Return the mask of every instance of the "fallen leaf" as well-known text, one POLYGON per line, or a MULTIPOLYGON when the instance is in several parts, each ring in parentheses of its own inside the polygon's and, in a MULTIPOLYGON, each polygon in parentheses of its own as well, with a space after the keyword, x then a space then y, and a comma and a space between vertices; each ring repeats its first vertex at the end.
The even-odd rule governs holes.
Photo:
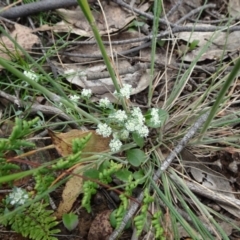
MULTIPOLYGON (((19 24, 14 24, 15 29, 14 29, 12 33, 8 34, 25 50, 31 50, 34 44, 35 44, 39 43, 39 39, 37 35, 32 34, 32 30, 31 29, 26 27, 19 24)), ((6 36, 2 36, 0 39, 0 57, 5 58, 3 59, 10 60, 11 56, 15 54, 17 50, 15 44, 6 36)), ((24 53, 23 53, 19 50, 16 54, 24 55, 24 53)), ((2 68, 1 65, 0 68, 2 68)))
POLYGON ((229 0, 228 3, 228 11, 230 16, 235 17, 239 17, 240 15, 240 0, 229 0))
MULTIPOLYGON (((189 43, 193 42, 195 40, 199 41, 198 42, 198 47, 197 47, 183 56, 183 60, 186 61, 190 62, 195 60, 197 56, 201 53, 199 60, 197 61, 203 61, 207 59, 211 60, 215 60, 221 57, 227 52, 235 51, 238 49, 240 42, 240 32, 238 31, 229 33, 227 32, 204 32, 192 31, 194 32, 183 32, 176 34, 178 38, 179 38, 189 43), (206 52, 202 53, 201 52, 202 48, 207 45, 205 44, 209 44, 206 52), (208 43, 210 42, 213 44, 208 43)), ((193 30, 194 30, 194 27, 202 27, 207 28, 212 26, 208 24, 186 24, 186 26, 192 26, 193 30)))
MULTIPOLYGON (((90 139, 85 147, 82 151, 83 153, 92 152, 97 152, 97 153, 105 151, 109 149, 109 144, 111 137, 104 138, 96 133, 94 130, 89 130, 85 131, 81 130, 72 130, 66 133, 55 133, 50 130, 48 130, 53 143, 59 154, 63 156, 67 156, 72 153, 72 140, 78 138, 82 138, 86 136, 90 133, 92 134, 90 139)), ((68 213, 71 209, 74 203, 79 195, 82 191, 83 179, 77 175, 73 175, 66 184, 62 194, 62 199, 55 214, 55 215, 59 220, 64 213, 68 213)), ((73 173, 82 175, 84 166, 85 168, 87 164, 81 165, 74 169, 73 173)))
POLYGON ((97 152, 97 153, 105 151, 109 149, 109 143, 111 139, 111 137, 105 138, 100 135, 97 134, 96 131, 92 130, 82 131, 84 130, 78 130, 74 129, 66 133, 55 133, 50 130, 48 130, 49 134, 56 149, 61 156, 67 156, 71 154, 72 152, 72 142, 74 139, 86 137, 90 132, 92 134, 90 139, 83 150, 82 151, 83 153, 92 152, 97 152))
MULTIPOLYGON (((64 74, 66 78, 70 83, 87 89, 91 89, 93 94, 96 96, 102 98, 104 94, 113 93, 115 89, 111 78, 104 75, 107 71, 106 67, 103 63, 98 63, 91 67, 88 67, 72 65, 71 68, 63 68, 59 66, 58 70, 60 74, 64 74), (70 70, 72 72, 69 74, 70 70)), ((122 60, 124 61, 119 61, 117 66, 116 72, 118 72, 119 70, 120 80, 123 84, 129 84, 132 86, 132 90, 131 95, 137 94, 145 89, 149 86, 150 72, 146 63, 139 63, 133 66, 128 61, 122 60)), ((108 97, 111 102, 116 102, 116 98, 115 99, 113 95, 108 97)), ((154 76, 158 75, 156 72, 154 76)))
MULTIPOLYGON (((97 44, 93 44, 89 45, 81 45, 77 45, 71 50, 68 52, 76 55, 67 57, 68 58, 72 61, 78 63, 87 63, 92 61, 96 58, 90 57, 92 58, 81 57, 81 55, 100 56, 101 56, 101 52, 97 44)), ((115 33, 117 34, 112 34, 110 37, 111 41, 120 41, 129 40, 129 41, 132 39, 144 37, 144 35, 143 34, 138 32, 139 31, 124 31, 126 32, 115 33)), ((111 47, 108 45, 105 46, 106 51, 109 56, 111 55, 111 51, 116 54, 116 53, 120 53, 122 52, 138 46, 142 44, 144 42, 133 42, 131 43, 119 45, 112 45, 111 47)), ((109 40, 108 36, 102 36, 102 40, 105 41, 109 41, 109 40)))
MULTIPOLYGON (((62 193, 62 199, 55 213, 55 216, 59 219, 61 219, 62 215, 69 212, 71 209, 78 196, 82 193, 83 180, 82 178, 75 175, 73 175, 67 182, 62 193)), ((82 174, 82 168, 86 166, 83 165, 79 165, 73 172, 75 174, 82 174)))
MULTIPOLYGON (((124 8, 120 8, 119 5, 111 1, 101 1, 102 6, 107 20, 107 24, 101 11, 92 11, 93 16, 96 21, 97 28, 98 28, 101 35, 109 33, 115 32, 123 28, 132 21, 136 17, 132 14, 129 14, 129 11, 125 10, 124 8), (108 28, 106 27, 108 24, 108 28)), ((53 28, 55 32, 70 32, 82 36, 88 37, 92 37, 93 35, 92 31, 83 13, 80 9, 81 8, 77 8, 73 10, 62 9, 58 9, 57 12, 62 16, 64 20, 56 24, 53 28)), ((138 10, 145 11, 149 8, 149 3, 145 3, 140 6, 138 10)))
MULTIPOLYGON (((230 182, 226 177, 219 173, 214 171, 210 168, 206 166, 200 161, 195 157, 196 156, 186 149, 185 149, 181 152, 182 160, 186 160, 186 164, 190 169, 190 171, 194 179, 205 187, 217 193, 227 193, 227 196, 233 199, 237 199, 236 198, 232 191, 232 186, 231 188, 230 182)), ((240 209, 236 204, 236 208, 235 206, 231 206, 220 202, 219 205, 227 211, 237 217, 240 215, 240 209)))

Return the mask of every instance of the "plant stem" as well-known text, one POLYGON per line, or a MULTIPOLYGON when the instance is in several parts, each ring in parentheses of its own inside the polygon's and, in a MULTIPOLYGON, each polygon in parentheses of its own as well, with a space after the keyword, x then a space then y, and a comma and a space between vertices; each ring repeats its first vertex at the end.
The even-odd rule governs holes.
MULTIPOLYGON (((115 88, 118 94, 120 91, 120 87, 116 77, 115 72, 112 66, 106 51, 105 47, 103 43, 99 32, 94 18, 92 14, 87 0, 77 0, 79 5, 81 8, 83 12, 91 27, 100 50, 104 61, 113 83, 115 88)), ((121 99, 121 102, 124 109, 127 110, 125 99, 121 99)))
POLYGON ((232 82, 235 78, 239 72, 240 66, 240 58, 239 58, 236 63, 232 70, 228 76, 226 81, 220 91, 214 104, 211 109, 210 113, 203 127, 201 132, 201 136, 203 136, 205 131, 206 131, 215 115, 217 112, 221 103, 223 102, 224 98, 224 96, 231 85, 232 82))
POLYGON ((155 59, 156 50, 157 38, 158 31, 159 21, 159 20, 162 9, 162 0, 154 0, 154 8, 153 6, 154 12, 153 31, 152 45, 151 48, 151 64, 150 77, 148 95, 148 107, 152 106, 151 105, 152 96, 154 88, 153 90, 154 71, 155 59))
POLYGON ((38 91, 42 93, 54 102, 58 101, 62 103, 66 106, 77 111, 80 114, 87 118, 93 122, 97 124, 101 122, 96 118, 79 108, 75 105, 73 104, 67 99, 62 98, 51 92, 49 90, 42 86, 40 84, 29 78, 22 73, 11 65, 6 59, 0 58, 0 65, 7 69, 9 71, 16 76, 30 84, 33 88, 38 90, 38 91))

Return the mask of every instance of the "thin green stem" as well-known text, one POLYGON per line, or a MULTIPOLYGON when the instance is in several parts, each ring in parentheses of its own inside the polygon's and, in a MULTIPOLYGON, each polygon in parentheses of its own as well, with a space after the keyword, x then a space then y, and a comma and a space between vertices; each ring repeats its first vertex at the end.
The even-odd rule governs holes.
MULTIPOLYGON (((112 66, 107 53, 105 47, 103 43, 99 32, 94 18, 92 14, 87 0, 78 0, 78 3, 82 10, 91 27, 100 50, 102 54, 103 59, 106 65, 108 71, 110 75, 115 88, 118 93, 119 93, 120 89, 120 87, 116 77, 115 72, 112 66)), ((127 110, 126 104, 124 99, 121 98, 121 102, 124 109, 127 110)))
POLYGON ((220 91, 214 104, 211 109, 210 113, 202 129, 201 133, 202 137, 209 126, 212 120, 219 109, 220 104, 224 101, 224 97, 227 91, 231 85, 232 82, 235 78, 239 72, 240 66, 240 58, 239 58, 236 63, 234 67, 228 76, 226 81, 220 91))
POLYGON ((151 62, 150 77, 148 95, 148 105, 150 108, 153 92, 153 87, 154 73, 155 67, 154 69, 155 62, 156 46, 157 42, 157 38, 159 22, 160 15, 162 11, 162 0, 154 0, 154 13, 153 32, 153 36, 151 50, 151 62))
POLYGON ((40 64, 37 64, 35 60, 31 57, 25 49, 23 49, 21 45, 19 45, 17 41, 11 37, 12 36, 8 34, 2 26, 0 26, 0 31, 11 40, 16 48, 21 50, 21 51, 24 55, 33 65, 34 66, 41 72, 52 85, 58 92, 61 95, 66 98, 68 97, 66 95, 58 83, 47 74, 43 69, 40 64))
POLYGON ((16 76, 30 84, 33 88, 38 90, 38 91, 42 93, 54 102, 58 101, 64 104, 65 106, 75 110, 76 111, 88 119, 97 124, 101 122, 96 118, 79 108, 75 105, 70 102, 69 100, 62 97, 60 97, 54 94, 44 87, 40 85, 40 84, 29 78, 22 73, 11 65, 6 59, 0 58, 0 65, 7 69, 9 71, 16 76))

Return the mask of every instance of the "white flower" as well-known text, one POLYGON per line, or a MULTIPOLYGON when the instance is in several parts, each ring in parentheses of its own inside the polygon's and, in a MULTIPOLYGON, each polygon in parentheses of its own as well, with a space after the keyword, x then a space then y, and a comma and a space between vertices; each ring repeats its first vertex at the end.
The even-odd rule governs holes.
POLYGON ((128 118, 126 112, 123 110, 117 110, 117 111, 110 115, 109 118, 113 118, 115 120, 119 122, 123 122, 128 118))
POLYGON ((111 103, 107 97, 106 97, 102 99, 100 99, 99 104, 100 107, 105 108, 110 108, 112 104, 111 103))
POLYGON ((128 120, 125 124, 126 131, 127 130, 130 132, 134 132, 136 127, 136 121, 133 119, 128 120))
POLYGON ((80 98, 80 96, 76 95, 70 95, 69 99, 70 97, 70 101, 71 100, 74 102, 78 102, 80 98))
POLYGON ((122 145, 122 142, 118 139, 112 139, 110 142, 109 146, 112 152, 116 152, 119 151, 122 145))
POLYGON ((83 89, 81 93, 81 96, 84 98, 90 98, 92 94, 92 90, 90 89, 83 89))
POLYGON ((102 124, 104 123, 99 123, 97 127, 97 128, 96 132, 100 135, 102 135, 104 137, 109 137, 111 135, 112 131, 111 127, 109 127, 106 123, 102 124))
POLYGON ((137 119, 139 123, 143 124, 145 120, 145 119, 142 113, 140 108, 138 107, 136 107, 132 109, 131 112, 131 116, 135 119, 137 119))
POLYGON ((136 131, 143 126, 144 126, 145 119, 142 113, 140 108, 138 107, 134 108, 130 111, 131 116, 126 123, 125 126, 126 129, 131 132, 136 131))
POLYGON ((144 117, 141 112, 140 108, 134 108, 131 112, 131 118, 125 123, 125 127, 127 131, 131 132, 135 132, 139 134, 139 136, 143 137, 147 137, 149 133, 149 131, 148 127, 144 125, 145 118, 144 117))
POLYGON ((143 125, 138 127, 137 127, 136 131, 139 135, 141 137, 147 137, 149 133, 149 130, 147 126, 143 125))
POLYGON ((39 77, 35 72, 31 71, 24 71, 23 74, 32 80, 36 81, 36 83, 39 79, 39 77))
MULTIPOLYGON (((122 97, 127 97, 125 98, 129 99, 132 91, 132 86, 128 84, 123 84, 123 86, 120 90, 119 95, 122 97)), ((119 94, 115 91, 114 94, 117 95, 119 94)))
POLYGON ((130 95, 132 90, 132 86, 128 84, 123 84, 123 88, 120 89, 120 93, 122 97, 126 97, 128 100, 130 97, 130 95))
POLYGON ((157 108, 152 108, 151 111, 151 117, 150 121, 155 125, 157 125, 161 123, 161 120, 159 119, 158 110, 157 108))
POLYGON ((13 193, 10 193, 8 197, 9 197, 10 204, 13 205, 17 205, 15 204, 22 205, 26 202, 27 198, 28 200, 28 195, 25 191, 20 188, 14 188, 12 192, 13 193))

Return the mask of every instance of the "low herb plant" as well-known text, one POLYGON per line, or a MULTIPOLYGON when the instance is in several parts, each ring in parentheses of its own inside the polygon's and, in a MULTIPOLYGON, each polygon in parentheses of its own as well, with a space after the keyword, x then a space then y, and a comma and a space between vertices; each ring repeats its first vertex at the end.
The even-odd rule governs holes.
MULTIPOLYGON (((144 172, 138 170, 132 171, 130 166, 139 167, 150 158, 141 149, 144 145, 145 140, 152 129, 161 127, 169 115, 164 110, 155 108, 150 109, 144 115, 139 107, 128 108, 126 111, 118 109, 118 105, 115 106, 106 98, 99 101, 98 106, 102 111, 103 115, 102 120, 96 127, 96 133, 104 137, 112 136, 109 146, 112 153, 117 153, 123 150, 123 146, 133 142, 133 148, 126 149, 126 161, 123 163, 117 163, 112 160, 106 161, 94 172, 94 176, 86 171, 85 175, 97 179, 103 184, 108 184, 112 183, 112 178, 117 171, 116 177, 123 181, 125 186, 122 194, 120 195, 121 203, 114 215, 116 222, 116 228, 120 224, 128 207, 128 198, 132 196, 132 192, 139 184, 143 184, 144 172)), ((35 190, 37 194, 32 196, 23 189, 19 188, 13 188, 12 193, 6 196, 2 203, 0 221, 4 225, 11 225, 12 229, 26 237, 33 239, 57 239, 51 235, 58 232, 58 229, 50 229, 58 224, 55 218, 51 215, 53 211, 47 209, 49 201, 47 194, 42 198, 45 203, 35 202, 35 198, 45 193, 51 185, 55 178, 57 171, 68 169, 78 163, 81 158, 81 153, 91 136, 91 135, 73 141, 73 153, 66 158, 59 159, 56 163, 52 163, 47 167, 36 169, 33 175, 35 182, 35 190), (18 218, 13 217, 12 211, 17 211, 18 218), (28 208, 21 207, 28 202, 28 208), (34 211, 41 206, 41 211, 34 211), (36 219, 34 224, 30 219, 36 219), (39 229, 39 231, 34 231, 34 229, 39 229)), ((6 152, 12 150, 16 151, 20 149, 36 147, 33 143, 25 140, 24 139, 32 130, 39 120, 39 118, 29 121, 27 121, 16 118, 15 125, 9 138, 1 139, 0 146, 1 165, 0 167, 1 177, 8 176, 16 170, 20 170, 19 166, 13 163, 9 163, 5 157, 6 152)), ((83 187, 84 197, 83 195, 82 206, 86 208, 89 213, 91 210, 90 199, 96 193, 98 186, 94 181, 85 181, 83 187)), ((143 219, 149 204, 145 201, 142 210, 134 222, 140 235, 144 225, 143 219)), ((117 98, 129 99, 131 92, 131 85, 124 85, 119 94, 115 93, 117 98)), ((81 98, 88 101, 92 92, 86 89, 82 91, 81 98)), ((37 79, 33 73, 23 73, 34 81, 37 79)), ((75 96, 69 97, 74 101, 79 98, 75 96)))
MULTIPOLYGON (((33 201, 36 196, 21 188, 13 187, 12 192, 7 195, 2 201, 0 205, 0 224, 7 226, 10 225, 13 230, 22 234, 22 236, 32 239, 47 239, 52 240, 57 239, 51 235, 60 231, 54 227, 58 224, 55 217, 52 215, 53 211, 48 209, 48 202, 37 201, 33 201)), ((8 162, 5 156, 10 151, 15 151, 26 148, 34 147, 34 144, 28 141, 24 140, 25 136, 32 132, 32 126, 36 124, 39 120, 38 118, 28 121, 22 120, 17 118, 11 134, 8 138, 4 138, 0 139, 0 174, 1 172, 0 182, 5 184, 8 183, 10 187, 13 183, 14 178, 19 178, 24 177, 25 174, 21 173, 21 170, 18 164, 8 162), (14 177, 13 172, 19 171, 19 174, 14 177)), ((38 178, 39 174, 35 171, 36 180, 38 178)), ((39 189, 37 185, 35 185, 36 190, 39 189)), ((42 194, 41 190, 40 188, 39 194, 40 195, 42 194)), ((46 188, 50 186, 45 185, 46 188)))
MULTIPOLYGON (((178 184, 170 176, 178 177, 174 169, 170 169, 171 175, 164 173, 159 180, 163 186, 158 186, 152 179, 155 169, 161 166, 161 162, 165 158, 157 148, 161 146, 164 150, 169 149, 184 136, 187 130, 202 113, 211 107, 212 111, 202 130, 206 134, 195 139, 191 142, 192 146, 204 146, 204 152, 209 142, 220 144, 222 140, 213 137, 214 130, 224 127, 224 131, 233 123, 239 123, 239 119, 230 122, 226 117, 212 121, 217 112, 226 107, 224 96, 236 75, 237 67, 232 71, 228 79, 221 78, 216 85, 210 87, 204 92, 200 91, 201 86, 208 86, 207 81, 214 80, 212 76, 207 79, 189 96, 182 97, 181 94, 193 68, 201 54, 199 54, 184 73, 179 72, 173 88, 162 108, 152 107, 154 59, 155 48, 152 48, 151 81, 148 96, 148 105, 146 110, 130 105, 129 101, 132 89, 132 85, 126 84, 120 85, 105 49, 86 0, 78 0, 79 4, 82 8, 91 26, 116 90, 114 94, 117 104, 111 103, 108 98, 100 99, 97 104, 91 102, 91 89, 73 92, 68 86, 64 86, 60 79, 54 79, 44 71, 40 65, 9 36, 19 50, 23 52, 29 67, 25 69, 5 60, 0 57, 0 64, 15 77, 17 81, 21 80, 24 91, 24 96, 31 97, 32 94, 42 94, 48 100, 73 118, 75 123, 96 128, 96 133, 104 137, 111 137, 108 153, 95 154, 96 168, 84 171, 83 174, 88 180, 84 180, 82 206, 91 213, 91 199, 101 184, 114 188, 119 188, 121 202, 116 210, 111 214, 111 223, 117 229, 128 209, 132 198, 135 198, 134 191, 137 187, 144 190, 144 196, 138 212, 129 224, 134 225, 139 236, 143 230, 148 231, 152 226, 155 239, 167 239, 163 224, 163 209, 170 212, 170 229, 175 239, 180 239, 178 223, 182 225, 190 237, 194 239, 214 239, 218 233, 222 239, 229 239, 221 228, 214 220, 213 216, 220 216, 212 211, 210 216, 208 208, 198 200, 180 178, 178 184), (218 229, 214 236, 189 206, 185 198, 190 198, 194 207, 209 220, 212 229, 218 229), (186 221, 177 210, 179 206, 191 217, 191 225, 186 221), (121 186, 114 186, 114 177, 121 181, 121 186), (189 105, 189 99, 196 95, 197 100, 189 105), (156 211, 150 211, 151 206, 157 206, 156 211), (216 89, 221 89, 220 94, 216 96, 216 89), (165 124, 169 127, 164 132, 165 124), (211 121, 211 131, 208 130, 211 121), (217 100, 213 105, 212 99, 217 100), (83 111, 82 106, 88 111, 83 111), (210 101, 207 95, 211 96, 210 101)), ((73 152, 65 158, 58 159, 39 168, 21 172, 19 165, 11 162, 5 157, 8 151, 17 151, 35 147, 33 143, 24 139, 33 130, 33 126, 40 126, 38 119, 27 121, 17 117, 12 134, 8 138, 0 139, 0 184, 8 183, 11 188, 14 180, 30 175, 34 176, 35 184, 35 193, 30 193, 21 188, 12 188, 12 192, 5 196, 0 206, 0 223, 4 225, 10 225, 12 229, 32 239, 57 239, 52 235, 59 231, 56 227, 58 223, 49 209, 49 198, 48 193, 52 191, 51 184, 56 178, 58 171, 64 171, 84 160, 81 153, 91 136, 73 141, 73 152), (15 218, 15 214, 19 215, 15 218)), ((66 215, 64 219, 66 227, 72 230, 77 221, 75 215, 66 215)), ((224 137, 226 146, 236 147, 239 136, 224 137)), ((155 24, 154 35, 158 32, 159 9, 155 8, 155 24)), ((1 84, 4 90, 15 90, 13 84, 6 85, 3 80, 1 84)), ((194 42, 190 48, 194 49, 198 43, 194 42)), ((2 32, 7 35, 6 31, 0 26, 2 32)), ((158 0, 154 4, 161 7, 158 0)), ((207 50, 207 44, 201 53, 207 50)))

